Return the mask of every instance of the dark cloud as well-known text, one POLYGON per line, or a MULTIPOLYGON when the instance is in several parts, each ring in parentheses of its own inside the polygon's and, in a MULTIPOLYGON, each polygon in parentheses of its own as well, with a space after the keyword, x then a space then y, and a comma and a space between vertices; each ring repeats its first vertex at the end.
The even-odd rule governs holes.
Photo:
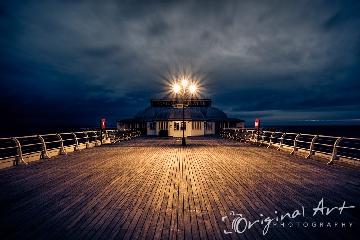
POLYGON ((226 111, 229 116, 242 118, 250 122, 256 117, 264 117, 263 121, 284 122, 300 119, 360 119, 358 94, 360 71, 360 4, 356 1, 151 1, 37 1, 33 2, 16 0, 0 3, 0 55, 1 86, 0 97, 3 114, 16 122, 20 118, 30 121, 77 118, 77 123, 97 124, 97 118, 107 117, 113 120, 132 117, 138 111, 148 106, 148 99, 169 96, 169 85, 177 79, 186 76, 200 84, 200 97, 213 98, 213 104, 226 111))
POLYGON ((103 58, 107 58, 117 54, 116 53, 119 51, 119 46, 114 45, 112 46, 108 46, 96 48, 89 48, 85 49, 85 53, 90 57, 103 58))

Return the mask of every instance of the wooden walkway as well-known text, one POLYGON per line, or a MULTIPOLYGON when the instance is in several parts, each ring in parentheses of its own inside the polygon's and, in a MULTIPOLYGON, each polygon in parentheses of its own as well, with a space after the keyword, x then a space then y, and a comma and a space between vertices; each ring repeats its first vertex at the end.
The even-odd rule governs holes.
POLYGON ((326 161, 319 161, 291 155, 288 153, 214 137, 187 138, 187 147, 183 148, 177 138, 149 138, 143 137, 125 142, 71 153, 67 155, 0 170, 0 239, 338 239, 360 239, 360 177, 359 168, 335 165, 326 165, 326 161), (328 215, 325 207, 334 208, 328 215), (268 229, 266 217, 272 219, 268 229), (282 221, 280 217, 289 213, 282 221), (321 202, 324 207, 321 212, 321 202), (319 207, 318 211, 312 209, 319 207))

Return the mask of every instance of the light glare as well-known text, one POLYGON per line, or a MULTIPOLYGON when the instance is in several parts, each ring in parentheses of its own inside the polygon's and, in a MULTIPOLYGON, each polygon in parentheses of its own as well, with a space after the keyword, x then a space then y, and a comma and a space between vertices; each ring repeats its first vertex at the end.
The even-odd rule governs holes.
POLYGON ((175 84, 173 88, 174 92, 177 93, 179 92, 181 87, 179 86, 181 85, 175 84))
POLYGON ((184 87, 185 89, 188 84, 188 80, 184 79, 185 80, 181 80, 183 81, 181 82, 183 87, 184 87))
POLYGON ((196 91, 196 86, 195 85, 191 85, 190 87, 190 91, 191 93, 195 93, 196 91))

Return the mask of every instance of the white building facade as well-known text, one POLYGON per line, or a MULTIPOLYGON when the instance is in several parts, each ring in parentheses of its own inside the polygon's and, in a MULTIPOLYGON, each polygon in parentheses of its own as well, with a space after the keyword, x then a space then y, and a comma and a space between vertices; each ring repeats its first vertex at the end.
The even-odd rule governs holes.
POLYGON ((185 137, 192 136, 201 136, 205 135, 216 134, 221 130, 225 128, 244 128, 244 121, 236 118, 228 118, 224 112, 211 106, 211 99, 191 99, 186 101, 184 110, 182 107, 177 107, 177 99, 151 99, 151 106, 138 112, 133 119, 125 119, 117 121, 117 127, 119 130, 130 129, 136 129, 141 131, 143 135, 171 136, 176 137, 182 137, 183 133, 183 119, 184 121, 184 133, 185 137))

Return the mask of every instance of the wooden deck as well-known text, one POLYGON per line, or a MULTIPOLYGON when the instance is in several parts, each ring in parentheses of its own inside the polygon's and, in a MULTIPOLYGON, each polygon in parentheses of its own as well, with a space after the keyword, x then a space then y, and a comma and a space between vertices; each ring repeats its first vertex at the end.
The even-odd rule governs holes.
POLYGON ((35 162, 25 165, 0 170, 0 239, 359 239, 360 227, 360 175, 358 167, 346 167, 337 165, 327 166, 325 161, 319 161, 291 155, 288 153, 214 137, 187 138, 187 147, 183 148, 177 138, 149 138, 143 137, 129 141, 82 151, 35 162), (313 216, 314 208, 318 207, 322 198, 324 208, 345 207, 341 212, 336 208, 327 215, 325 208, 322 215, 320 210, 313 216), (266 217, 274 219, 271 223, 265 235, 266 217), (281 216, 287 213, 295 218, 287 217, 281 221, 281 216), (256 222, 248 230, 250 223, 256 222))

